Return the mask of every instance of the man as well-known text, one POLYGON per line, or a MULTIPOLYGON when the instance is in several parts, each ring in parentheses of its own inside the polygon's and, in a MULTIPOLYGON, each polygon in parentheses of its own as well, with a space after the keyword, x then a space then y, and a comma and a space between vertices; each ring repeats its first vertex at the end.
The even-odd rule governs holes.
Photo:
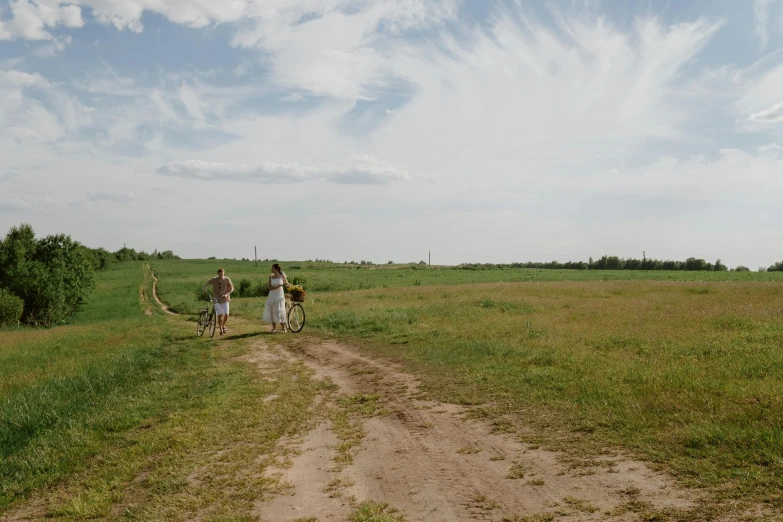
POLYGON ((217 272, 217 277, 210 278, 202 287, 202 291, 205 291, 207 285, 211 284, 213 289, 212 296, 218 299, 215 303, 215 312, 217 316, 220 329, 220 336, 227 332, 225 327, 229 312, 229 307, 230 295, 234 288, 230 278, 224 276, 224 271, 221 267, 217 272))

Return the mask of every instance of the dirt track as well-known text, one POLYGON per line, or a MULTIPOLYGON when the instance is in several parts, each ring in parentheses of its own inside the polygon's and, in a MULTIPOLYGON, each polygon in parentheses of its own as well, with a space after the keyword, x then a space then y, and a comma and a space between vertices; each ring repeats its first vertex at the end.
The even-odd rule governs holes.
MULTIPOLYGON (((615 454, 579 463, 560 454, 523 443, 513 433, 499 432, 485 422, 468 419, 468 408, 422 399, 419 380, 390 363, 365 357, 352 347, 331 341, 314 345, 303 340, 290 349, 274 342, 276 336, 268 335, 255 343, 247 359, 258 366, 262 378, 276 379, 276 360, 303 361, 314 373, 313 378, 331 382, 338 387, 335 394, 322 397, 312 406, 315 411, 326 409, 336 396, 377 396, 384 413, 355 419, 362 423, 365 434, 359 445, 351 450, 352 463, 338 466, 340 441, 326 414, 306 436, 281 441, 281 453, 296 455, 288 466, 267 470, 267 474, 290 486, 274 498, 257 501, 253 512, 262 522, 325 521, 346 521, 359 503, 366 500, 384 503, 400 511, 406 521, 451 522, 469 521, 530 522, 553 520, 595 520, 636 521, 657 513, 672 513, 693 508, 698 502, 695 493, 678 488, 673 478, 653 470, 644 463, 615 454)), ((164 312, 174 315, 157 297, 157 278, 153 285, 153 297, 164 312)))
MULTIPOLYGON (((155 275, 153 271, 150 272, 154 281, 152 289, 153 291, 153 296, 156 302, 164 313, 174 315, 178 315, 168 309, 168 306, 161 301, 157 293, 157 286, 158 280, 155 275)), ((146 268, 151 269, 148 264, 146 268)))
POLYGON ((298 446, 300 453, 289 468, 271 471, 292 487, 270 501, 256 504, 256 513, 262 521, 286 521, 316 517, 318 521, 344 521, 359 501, 370 500, 387 503, 403 512, 407 520, 438 522, 485 520, 489 521, 522 520, 524 516, 539 515, 531 520, 606 520, 608 510, 616 513, 610 520, 639 520, 639 514, 621 508, 647 503, 647 510, 687 509, 693 505, 693 495, 677 489, 673 481, 644 464, 615 455, 581 467, 567 464, 554 453, 523 444, 512 434, 494 432, 482 422, 467 420, 462 407, 421 400, 417 379, 388 364, 363 357, 354 348, 330 342, 315 346, 300 343, 299 348, 289 349, 270 344, 274 338, 254 344, 253 360, 265 372, 268 363, 276 358, 301 359, 315 372, 315 378, 328 379, 339 387, 338 395, 377 394, 385 413, 363 419, 366 435, 356 449, 353 463, 341 469, 334 462, 339 441, 326 418, 300 441, 286 441, 287 446, 298 446))

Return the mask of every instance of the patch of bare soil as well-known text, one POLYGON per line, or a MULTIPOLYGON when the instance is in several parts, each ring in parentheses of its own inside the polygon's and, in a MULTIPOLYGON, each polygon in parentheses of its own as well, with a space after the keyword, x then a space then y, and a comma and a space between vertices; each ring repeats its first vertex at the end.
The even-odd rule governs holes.
MULTIPOLYGON (((345 520, 359 501, 368 500, 387 503, 405 513, 406 520, 435 522, 520 520, 538 514, 541 520, 600 520, 612 511, 612 520, 638 520, 638 515, 626 507, 644 505, 648 510, 687 509, 695 504, 694 494, 678 489, 672 479, 647 467, 644 463, 614 455, 576 467, 558 454, 521 443, 513 434, 493 432, 491 427, 480 421, 466 419, 467 408, 420 399, 419 381, 392 365, 364 357, 348 346, 330 342, 315 346, 304 345, 292 351, 322 378, 330 379, 344 395, 368 394, 377 396, 384 413, 363 419, 365 434, 350 465, 334 466, 340 442, 323 421, 303 439, 300 453, 280 475, 291 487, 271 501, 257 504, 256 514, 264 521, 288 521, 316 516, 318 521, 345 520)), ((276 347, 259 358, 291 357, 291 353, 276 347)))

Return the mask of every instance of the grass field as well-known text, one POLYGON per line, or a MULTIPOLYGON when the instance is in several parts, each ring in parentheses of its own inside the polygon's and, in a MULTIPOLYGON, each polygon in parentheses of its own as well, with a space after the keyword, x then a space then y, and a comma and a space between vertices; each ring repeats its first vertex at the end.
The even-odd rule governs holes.
POLYGON ((167 322, 160 314, 146 315, 139 295, 151 295, 151 276, 140 263, 130 263, 98 274, 98 287, 87 308, 71 325, 48 329, 3 329, 0 336, 0 516, 27 502, 23 512, 36 518, 53 517, 60 519, 119 518, 138 520, 174 520, 197 515, 205 519, 243 520, 254 499, 275 488, 275 484, 259 475, 282 434, 297 432, 309 419, 308 407, 318 389, 303 367, 290 365, 275 384, 258 378, 254 366, 238 358, 247 351, 243 340, 218 348, 214 342, 197 339, 187 322, 167 322), (263 398, 275 392, 282 399, 265 404, 263 398), (223 450, 218 459, 216 447, 223 450))
MULTIPOLYGON (((465 404, 500 431, 514 431, 529 442, 565 451, 575 466, 587 465, 610 447, 638 455, 675 474, 685 484, 706 490, 718 511, 723 503, 761 502, 783 507, 783 273, 608 272, 525 270, 462 270, 404 266, 355 267, 284 262, 287 275, 305 280, 307 321, 303 334, 279 338, 280 342, 337 337, 375 355, 399 361, 421 378, 427 393, 440 400, 465 404)), ((98 287, 87 308, 70 325, 49 329, 3 329, 0 338, 0 517, 22 507, 37 516, 76 520, 89 518, 247 520, 254 501, 280 486, 259 473, 273 460, 280 436, 299 432, 313 420, 308 407, 323 388, 302 364, 283 361, 274 381, 261 378, 246 356, 263 327, 260 322, 232 323, 232 343, 195 337, 193 322, 166 318, 150 303, 151 275, 143 263, 128 263, 98 274, 98 287)), ((201 305, 195 298, 196 291, 221 265, 236 284, 242 279, 266 280, 267 268, 246 261, 153 261, 161 297, 181 313, 195 313, 201 305)), ((260 319, 264 298, 232 298, 233 316, 260 319)))
MULTIPOLYGON (((783 509, 783 273, 613 272, 523 270, 492 270, 478 271, 400 267, 351 268, 299 263, 282 264, 289 278, 303 277, 308 291, 306 331, 348 339, 373 353, 400 360, 422 377, 427 390, 437 399, 475 405, 475 415, 485 417, 499 429, 517 429, 526 439, 588 458, 608 446, 624 449, 660 465, 691 486, 709 489, 715 499, 769 502, 783 509), (554 432, 558 438, 542 436, 554 432)), ((241 278, 265 278, 268 267, 256 269, 249 263, 210 261, 155 262, 163 298, 183 312, 194 312, 198 306, 193 292, 221 265, 236 284, 241 278)), ((264 298, 232 299, 232 315, 260 318, 264 298)))

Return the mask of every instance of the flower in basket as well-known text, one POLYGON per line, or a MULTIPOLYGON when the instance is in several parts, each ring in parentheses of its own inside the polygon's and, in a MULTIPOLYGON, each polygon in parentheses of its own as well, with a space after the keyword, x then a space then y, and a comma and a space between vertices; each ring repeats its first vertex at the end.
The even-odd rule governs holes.
POLYGON ((288 291, 292 301, 304 301, 305 293, 301 285, 292 285, 288 287, 288 291))

